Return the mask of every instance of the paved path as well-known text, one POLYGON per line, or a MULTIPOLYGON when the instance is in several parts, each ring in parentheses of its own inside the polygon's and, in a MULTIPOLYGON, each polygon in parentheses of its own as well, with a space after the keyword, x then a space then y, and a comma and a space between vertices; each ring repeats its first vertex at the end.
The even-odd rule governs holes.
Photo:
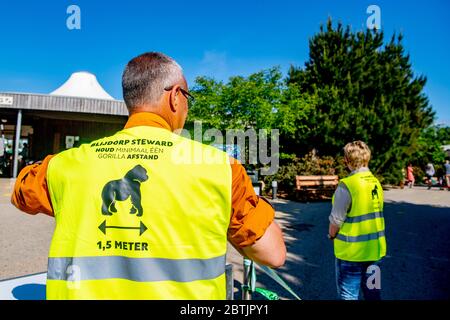
POLYGON ((47 267, 47 261, 48 251, 54 227, 54 219, 48 216, 41 214, 34 216, 22 213, 10 204, 10 194, 13 184, 13 180, 7 179, 0 179, 0 279, 5 279, 18 276, 45 271, 47 267))
MULTIPOLYGON (((450 192, 436 189, 415 188, 385 191, 385 211, 388 252, 382 270, 382 279, 383 299, 450 299, 450 275, 448 271, 450 267, 450 192)), ((275 200, 274 204, 277 210, 276 217, 284 232, 288 249, 288 260, 285 266, 278 270, 280 274, 303 299, 335 299, 334 257, 331 242, 326 238, 328 225, 328 216, 331 206, 330 202, 303 203, 281 200, 275 200)), ((42 215, 32 216, 20 213, 9 204, 9 194, 12 184, 11 180, 0 178, 0 280, 17 276, 45 271, 49 244, 54 226, 53 218, 42 215)), ((230 246, 227 260, 234 265, 235 287, 235 296, 239 298, 239 290, 242 277, 242 258, 230 246)), ((283 298, 291 298, 288 293, 272 280, 258 271, 258 286, 265 287, 275 291, 283 298)))
MULTIPOLYGON (((388 252, 382 267, 382 280, 383 299, 450 299, 450 227, 450 192, 437 189, 416 188, 412 189, 393 189, 385 192, 385 215, 388 252)), ((289 253, 286 265, 280 269, 280 273, 303 299, 336 299, 333 246, 326 237, 328 230, 328 217, 331 207, 331 202, 301 203, 279 200, 274 203, 277 210, 277 220, 282 226, 285 235, 289 253)), ((259 278, 268 288, 280 293, 284 291, 272 280, 261 274, 259 278)), ((290 298, 285 292, 283 297, 290 298)))

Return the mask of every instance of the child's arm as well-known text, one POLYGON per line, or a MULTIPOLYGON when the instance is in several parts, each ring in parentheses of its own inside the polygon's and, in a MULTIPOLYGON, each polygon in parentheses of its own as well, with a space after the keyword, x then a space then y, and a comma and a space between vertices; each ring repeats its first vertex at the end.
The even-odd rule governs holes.
POLYGON ((339 231, 341 226, 345 220, 350 207, 351 207, 351 197, 350 193, 344 183, 340 183, 337 188, 334 195, 334 201, 331 213, 329 217, 330 224, 329 229, 329 238, 334 239, 339 231))

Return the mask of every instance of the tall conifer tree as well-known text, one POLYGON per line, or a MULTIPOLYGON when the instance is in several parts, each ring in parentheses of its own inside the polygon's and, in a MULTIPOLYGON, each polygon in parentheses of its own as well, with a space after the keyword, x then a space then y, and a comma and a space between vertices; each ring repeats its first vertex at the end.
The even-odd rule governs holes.
POLYGON ((291 66, 288 77, 288 83, 299 86, 300 92, 317 96, 317 102, 309 122, 309 134, 300 141, 299 149, 317 148, 322 155, 338 155, 346 143, 356 139, 364 140, 372 148, 373 158, 371 164, 373 171, 387 182, 399 181, 404 160, 417 149, 417 139, 421 131, 433 122, 434 114, 428 100, 423 91, 426 81, 426 77, 414 75, 409 57, 402 44, 402 35, 394 36, 388 43, 384 44, 384 33, 379 31, 352 32, 349 27, 344 28, 340 22, 335 29, 330 18, 325 27, 320 27, 320 32, 311 38, 309 44, 310 51, 308 60, 303 68, 291 66))

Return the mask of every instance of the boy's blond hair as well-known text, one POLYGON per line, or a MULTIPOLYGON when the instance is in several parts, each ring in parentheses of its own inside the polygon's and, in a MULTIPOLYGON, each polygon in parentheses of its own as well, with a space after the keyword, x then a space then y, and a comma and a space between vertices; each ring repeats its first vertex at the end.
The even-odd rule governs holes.
POLYGON ((368 146, 362 141, 354 141, 347 144, 344 148, 344 154, 347 164, 352 170, 356 170, 362 167, 367 167, 369 163, 371 156, 371 152, 368 146))

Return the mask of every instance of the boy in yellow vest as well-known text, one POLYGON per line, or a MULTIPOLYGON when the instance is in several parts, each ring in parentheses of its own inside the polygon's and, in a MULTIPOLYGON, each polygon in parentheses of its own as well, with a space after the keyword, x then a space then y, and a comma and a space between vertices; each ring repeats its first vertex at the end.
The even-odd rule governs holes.
POLYGON ((359 300, 360 289, 365 300, 379 300, 381 288, 380 259, 385 256, 386 252, 385 230, 383 214, 383 191, 379 181, 370 171, 368 166, 371 155, 369 147, 363 141, 354 141, 344 146, 344 161, 351 172, 349 176, 342 179, 333 197, 333 207, 329 218, 330 222, 328 237, 333 240, 336 259, 336 276, 339 298, 346 300, 359 300))

